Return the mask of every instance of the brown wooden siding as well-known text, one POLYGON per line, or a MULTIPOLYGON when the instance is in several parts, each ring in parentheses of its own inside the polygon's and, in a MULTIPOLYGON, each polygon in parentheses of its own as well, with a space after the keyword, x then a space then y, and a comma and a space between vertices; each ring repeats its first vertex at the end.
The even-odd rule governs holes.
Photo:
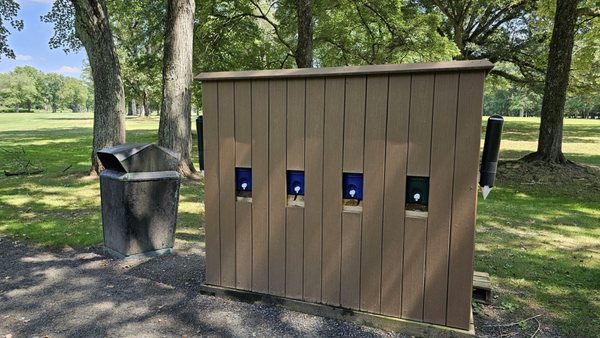
POLYGON ((383 218, 384 188, 387 103, 388 97, 388 75, 382 76, 368 76, 367 81, 365 128, 364 165, 364 188, 363 221, 361 241, 361 275, 360 306, 361 310, 376 313, 380 313, 380 306, 382 231, 383 218))
POLYGON ((269 83, 265 80, 252 81, 252 154, 252 179, 253 183, 252 202, 252 290, 258 292, 265 293, 269 292, 269 210, 269 134, 264 131, 269 129, 269 83))
POLYGON ((323 147, 325 92, 325 79, 314 78, 306 80, 306 97, 311 99, 306 101, 305 174, 305 203, 304 228, 303 299, 313 302, 321 302, 321 280, 323 220, 323 147))
POLYGON ((219 188, 219 168, 218 103, 218 87, 216 82, 203 83, 203 98, 205 161, 205 236, 206 250, 206 279, 207 283, 215 285, 221 285, 221 273, 220 269, 221 265, 219 215, 220 217, 219 188))
POLYGON ((269 186, 269 293, 280 296, 285 295, 285 273, 286 251, 285 247, 286 241, 285 233, 286 219, 286 140, 286 80, 271 80, 269 90, 269 186))
POLYGON ((477 193, 477 176, 479 159, 480 135, 484 72, 462 72, 460 76, 459 85, 457 127, 461 130, 456 134, 456 139, 452 209, 452 219, 450 239, 450 248, 447 315, 446 325, 461 328, 467 327, 470 319, 473 263, 474 240, 477 193))
POLYGON ((233 98, 234 90, 234 81, 224 81, 218 83, 219 135, 219 176, 220 182, 219 187, 221 251, 221 285, 229 287, 236 287, 236 266, 235 205, 235 151, 234 128, 234 102, 233 98))
POLYGON ((206 170, 205 199, 207 283, 332 305, 464 329, 469 323, 473 260, 480 126, 485 68, 472 71, 447 65, 439 70, 399 71, 327 75, 321 77, 283 76, 218 77, 203 84, 206 170), (406 175, 430 177, 429 212, 416 215, 405 213, 406 175), (364 174, 364 198, 357 209, 344 209, 342 198, 342 176, 344 172, 364 174), (300 170, 305 172, 304 205, 288 205, 286 170, 300 170), (236 200, 235 167, 252 167, 252 199, 236 200))
POLYGON ((391 75, 389 81, 389 89, 386 142, 386 156, 384 198, 382 265, 382 279, 381 312, 387 315, 399 317, 401 308, 403 265, 405 198, 406 170, 409 118, 410 89, 411 75, 391 75))
POLYGON ((327 78, 325 88, 325 107, 323 144, 324 150, 323 169, 323 243, 322 282, 322 299, 323 303, 336 306, 340 304, 340 299, 342 243, 342 196, 340 192, 342 188, 343 130, 340 126, 344 118, 345 78, 327 78))
POLYGON ((441 325, 445 325, 449 244, 452 199, 452 184, 453 180, 452 171, 447 169, 454 167, 454 149, 456 130, 456 114, 458 87, 458 73, 435 74, 435 93, 433 107, 433 119, 432 128, 429 205, 426 252, 426 268, 424 302, 424 321, 441 325))

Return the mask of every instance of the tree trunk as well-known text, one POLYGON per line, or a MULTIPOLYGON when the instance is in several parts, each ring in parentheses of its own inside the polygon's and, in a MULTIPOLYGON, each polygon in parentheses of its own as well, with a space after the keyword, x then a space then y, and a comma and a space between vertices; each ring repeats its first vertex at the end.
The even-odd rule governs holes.
POLYGON ((298 33, 298 39, 297 48, 295 54, 296 63, 299 68, 311 68, 313 65, 313 25, 312 4, 312 0, 297 0, 298 33))
POLYGON ((147 92, 145 89, 143 92, 142 104, 143 102, 143 114, 140 115, 146 116, 150 116, 151 112, 149 107, 148 96, 147 92))
POLYGON ((128 115, 131 116, 137 116, 138 114, 137 104, 135 100, 136 99, 131 99, 130 102, 128 111, 128 115))
POLYGON ((523 160, 539 160, 550 163, 568 163, 562 152, 562 143, 564 110, 568 86, 576 26, 578 0, 557 0, 556 10, 552 35, 549 49, 548 62, 542 105, 540 126, 537 152, 525 156, 523 160))
POLYGON ((103 169, 97 157, 97 151, 106 147, 111 147, 125 142, 125 116, 126 112, 124 92, 119 63, 110 26, 105 0, 71 0, 75 10, 75 22, 76 34, 85 47, 90 64, 94 85, 94 103, 93 149, 91 156, 91 165, 90 174, 98 173, 103 169))
POLYGON ((19 103, 16 103, 15 105, 15 109, 16 113, 19 113, 19 103))
POLYGON ((195 0, 168 0, 163 65, 163 88, 159 128, 159 145, 176 151, 181 155, 179 170, 182 175, 189 176, 196 173, 192 160, 191 113, 193 33, 195 6, 195 0))

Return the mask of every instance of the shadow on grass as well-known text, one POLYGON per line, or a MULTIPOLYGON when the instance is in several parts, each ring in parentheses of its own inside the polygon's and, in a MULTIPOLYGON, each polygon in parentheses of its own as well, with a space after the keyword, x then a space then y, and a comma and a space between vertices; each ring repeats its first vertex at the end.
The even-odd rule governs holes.
MULTIPOLYGON (((600 243, 596 240, 600 234, 600 202, 595 191, 583 192, 581 186, 572 188, 581 192, 577 197, 558 186, 522 185, 509 185, 499 181, 497 191, 492 192, 488 200, 479 202, 477 237, 476 269, 490 273, 503 290, 500 306, 505 302, 514 303, 532 315, 543 313, 547 321, 557 324, 563 335, 587 337, 595 336, 600 322, 600 296, 597 292, 600 285, 600 243)), ((565 182, 566 185, 578 183, 565 182)))

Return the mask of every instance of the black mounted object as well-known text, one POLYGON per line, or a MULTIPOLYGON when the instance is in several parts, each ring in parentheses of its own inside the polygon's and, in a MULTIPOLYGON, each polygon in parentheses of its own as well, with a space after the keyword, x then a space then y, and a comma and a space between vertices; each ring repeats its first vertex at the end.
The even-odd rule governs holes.
POLYGON ((104 251, 119 258, 162 255, 172 252, 177 215, 180 180, 180 176, 176 170, 179 162, 179 154, 168 149, 151 144, 128 143, 98 151, 98 156, 105 169, 100 174, 101 201, 104 247, 104 251))
POLYGON ((480 179, 479 183, 481 187, 486 186, 490 188, 494 186, 497 169, 498 158, 501 140, 503 124, 504 120, 502 116, 498 115, 493 115, 488 118, 486 130, 485 139, 480 169, 480 179))
POLYGON ((204 154, 203 133, 203 116, 199 116, 196 120, 196 125, 198 141, 198 146, 199 162, 200 170, 203 171, 205 167, 204 158, 204 154))
POLYGON ((406 203, 411 204, 416 204, 424 206, 428 206, 429 186, 429 177, 411 176, 407 176, 406 195, 406 203))

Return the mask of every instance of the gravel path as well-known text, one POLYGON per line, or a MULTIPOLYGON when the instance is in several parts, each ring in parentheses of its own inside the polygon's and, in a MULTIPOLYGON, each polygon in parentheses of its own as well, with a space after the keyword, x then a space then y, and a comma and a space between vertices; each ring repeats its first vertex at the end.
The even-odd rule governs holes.
POLYGON ((196 246, 176 247, 177 255, 135 262, 123 262, 105 258, 98 247, 80 250, 46 251, 20 243, 8 237, 0 237, 0 337, 89 337, 112 336, 158 337, 227 336, 245 337, 254 336, 290 337, 303 336, 384 337, 403 337, 396 334, 335 320, 326 319, 268 306, 236 302, 198 294, 197 286, 203 281, 204 251, 196 246))

